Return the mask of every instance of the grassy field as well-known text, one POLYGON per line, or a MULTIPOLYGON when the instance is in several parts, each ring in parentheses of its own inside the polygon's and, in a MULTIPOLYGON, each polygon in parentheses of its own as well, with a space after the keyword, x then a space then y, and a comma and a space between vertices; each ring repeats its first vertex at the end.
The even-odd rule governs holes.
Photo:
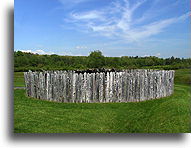
POLYGON ((179 69, 181 70, 176 70, 175 77, 175 84, 176 84, 191 85, 191 70, 189 69, 179 69))
MULTIPOLYGON (((190 77, 189 70, 177 70, 175 80, 176 83, 175 88, 175 92, 172 96, 155 100, 146 101, 137 103, 90 103, 58 103, 39 100, 26 97, 24 90, 14 90, 14 132, 17 133, 182 133, 191 132, 190 121, 190 117, 191 113, 190 106, 191 97, 190 88, 190 77)), ((13 84, 22 84, 20 80, 20 82, 16 82, 13 84)))
POLYGON ((24 81, 24 76, 23 72, 15 72, 14 75, 14 87, 24 87, 25 86, 24 81))

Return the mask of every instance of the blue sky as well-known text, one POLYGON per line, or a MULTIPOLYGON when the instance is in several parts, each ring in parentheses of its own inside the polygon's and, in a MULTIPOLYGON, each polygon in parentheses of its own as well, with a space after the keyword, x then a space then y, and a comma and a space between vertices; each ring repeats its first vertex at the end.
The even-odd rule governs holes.
POLYGON ((106 56, 156 56, 165 58, 173 56, 186 58, 190 57, 190 12, 189 7, 190 5, 188 0, 29 0, 15 0, 14 15, 14 50, 21 50, 26 52, 30 52, 42 54, 75 55, 89 55, 90 51, 99 50, 106 56))

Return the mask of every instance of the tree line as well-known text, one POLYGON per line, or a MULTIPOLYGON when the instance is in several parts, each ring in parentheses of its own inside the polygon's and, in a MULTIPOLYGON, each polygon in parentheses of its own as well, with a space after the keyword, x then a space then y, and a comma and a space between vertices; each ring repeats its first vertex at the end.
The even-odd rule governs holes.
POLYGON ((191 58, 176 58, 172 56, 173 57, 167 58, 161 58, 153 56, 145 57, 132 56, 112 57, 105 57, 102 53, 101 51, 93 51, 88 55, 90 56, 62 56, 54 54, 50 55, 42 55, 18 51, 14 51, 14 71, 21 72, 31 70, 35 71, 48 70, 72 70, 81 69, 79 70, 86 69, 98 68, 119 69, 139 69, 143 68, 152 69, 166 69, 164 70, 173 69, 178 69, 191 68, 191 58))

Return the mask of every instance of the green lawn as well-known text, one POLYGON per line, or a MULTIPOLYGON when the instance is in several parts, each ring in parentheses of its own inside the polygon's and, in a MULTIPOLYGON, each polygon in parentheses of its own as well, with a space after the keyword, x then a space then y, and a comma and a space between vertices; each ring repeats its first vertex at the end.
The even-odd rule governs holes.
MULTIPOLYGON (((14 132, 17 133, 86 133, 180 133, 191 132, 190 121, 190 117, 191 113, 190 108, 191 95, 190 90, 190 86, 185 84, 181 81, 177 77, 182 76, 182 79, 190 79, 183 76, 187 70, 179 70, 176 74, 176 78, 175 92, 172 96, 155 100, 147 101, 136 103, 58 103, 39 100, 26 97, 24 90, 14 90, 14 132)), ((185 80, 183 81, 187 82, 190 80, 185 80)))
POLYGON ((24 87, 25 86, 24 81, 24 76, 23 72, 14 72, 14 87, 24 87))
POLYGON ((175 77, 175 82, 176 84, 191 85, 191 70, 189 69, 179 69, 181 70, 176 70, 175 77))

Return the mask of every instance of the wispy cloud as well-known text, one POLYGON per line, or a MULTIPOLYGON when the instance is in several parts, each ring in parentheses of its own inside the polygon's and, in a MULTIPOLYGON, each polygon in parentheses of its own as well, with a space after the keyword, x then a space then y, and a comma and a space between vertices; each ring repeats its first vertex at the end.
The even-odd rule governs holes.
POLYGON ((77 5, 82 4, 87 2, 91 2, 93 0, 57 0, 66 8, 72 8, 76 6, 77 5))
POLYGON ((87 2, 88 1, 92 1, 90 0, 58 0, 63 4, 77 4, 87 2))
POLYGON ((93 10, 95 11, 90 11, 82 13, 71 13, 71 17, 72 19, 81 20, 88 20, 88 21, 92 19, 99 19, 103 20, 103 16, 101 12, 97 11, 93 10))
MULTIPOLYGON (((143 22, 149 17, 148 12, 149 11, 145 11, 142 16, 138 17, 135 17, 135 14, 138 9, 149 0, 144 0, 138 1, 134 3, 133 4, 128 1, 130 0, 124 0, 122 1, 117 1, 113 2, 108 6, 99 10, 94 10, 90 11, 80 12, 71 13, 70 17, 68 19, 75 22, 76 25, 80 25, 85 29, 89 31, 89 33, 95 33, 99 35, 126 41, 127 42, 132 42, 142 40, 158 34, 162 32, 168 27, 173 24, 183 20, 189 17, 189 12, 186 13, 179 16, 163 19, 156 21, 152 21, 148 23, 143 22)), ((155 4, 158 3, 158 0, 153 1, 153 5, 157 5, 155 4)))
POLYGON ((173 24, 173 23, 177 23, 179 21, 186 19, 189 15, 189 13, 185 13, 187 14, 184 14, 178 17, 167 19, 162 20, 151 23, 140 27, 134 28, 133 28, 127 32, 123 32, 125 33, 121 36, 128 40, 133 41, 135 41, 150 37, 151 36, 156 35, 163 31, 164 31, 165 28, 173 24))

